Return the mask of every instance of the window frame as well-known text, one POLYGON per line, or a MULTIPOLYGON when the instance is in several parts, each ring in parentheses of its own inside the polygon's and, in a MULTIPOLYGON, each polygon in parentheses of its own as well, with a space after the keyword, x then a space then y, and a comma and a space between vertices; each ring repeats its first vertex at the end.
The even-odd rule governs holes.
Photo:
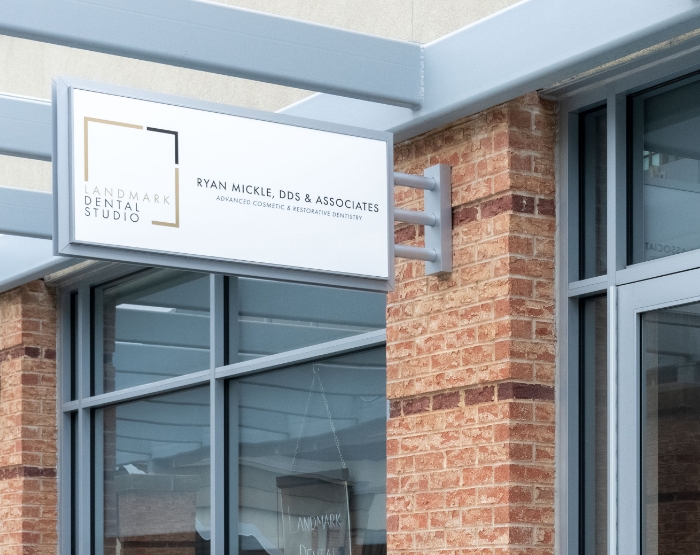
POLYGON ((94 312, 94 289, 110 281, 127 276, 140 268, 129 265, 99 263, 63 282, 59 280, 58 313, 57 417, 58 427, 58 514, 59 548, 61 553, 91 555, 95 552, 95 515, 93 496, 96 484, 93 469, 94 409, 204 385, 209 385, 210 397, 211 468, 211 548, 213 553, 225 553, 227 528, 226 464, 228 457, 226 439, 227 426, 226 393, 227 382, 233 378, 270 371, 349 353, 386 346, 386 328, 233 364, 226 364, 229 336, 233 331, 227 322, 229 294, 228 277, 210 273, 210 369, 97 395, 91 395, 92 360, 95 337, 92 320, 94 312), (71 395, 72 388, 76 394, 74 400, 71 395))
MULTIPOLYGON (((622 330, 618 330, 618 320, 625 317, 619 313, 619 293, 623 286, 700 267, 700 250, 686 252, 661 259, 633 264, 628 262, 628 211, 630 162, 629 155, 629 96, 677 79, 691 76, 700 70, 700 59, 695 40, 671 44, 595 74, 550 88, 546 93, 559 102, 559 112, 557 156, 557 263, 556 312, 558 344, 557 357, 557 440, 555 502, 556 550, 562 554, 578 555, 580 547, 580 504, 579 477, 581 465, 580 440, 580 299, 606 294, 608 305, 608 555, 629 552, 629 545, 618 547, 618 540, 621 523, 620 489, 623 485, 618 477, 621 462, 620 451, 624 438, 618 434, 620 411, 629 406, 637 392, 621 389, 619 347, 622 330), (607 275, 580 280, 579 225, 580 193, 579 188, 579 114, 607 105, 607 275)), ((633 479, 640 480, 637 470, 633 479)))

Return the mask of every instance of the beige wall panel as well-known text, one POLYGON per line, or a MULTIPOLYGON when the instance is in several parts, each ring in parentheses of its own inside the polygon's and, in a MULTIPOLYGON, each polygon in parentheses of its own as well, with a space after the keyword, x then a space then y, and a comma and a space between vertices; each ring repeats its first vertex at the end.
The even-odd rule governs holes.
POLYGON ((521 0, 413 0, 413 40, 422 43, 430 42, 515 4, 521 0))
POLYGON ((412 40, 413 0, 347 0, 343 1, 333 0, 217 0, 221 3, 248 9, 355 31, 400 40, 412 40))
POLYGON ((47 192, 51 192, 52 188, 52 170, 50 162, 0 155, 0 187, 11 187, 35 190, 47 192))
POLYGON ((45 44, 33 41, 20 40, 0 35, 0 92, 37 97, 50 98, 50 87, 47 95, 43 84, 44 78, 43 73, 45 44))

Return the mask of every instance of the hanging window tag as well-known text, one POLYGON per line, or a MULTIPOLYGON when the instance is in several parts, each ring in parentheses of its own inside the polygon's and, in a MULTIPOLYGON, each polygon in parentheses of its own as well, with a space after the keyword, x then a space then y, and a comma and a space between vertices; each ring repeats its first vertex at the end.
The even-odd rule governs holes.
POLYGON ((283 476, 277 478, 280 536, 280 548, 285 555, 351 555, 350 526, 350 516, 348 498, 348 469, 343 469, 334 472, 321 474, 306 474, 283 476))

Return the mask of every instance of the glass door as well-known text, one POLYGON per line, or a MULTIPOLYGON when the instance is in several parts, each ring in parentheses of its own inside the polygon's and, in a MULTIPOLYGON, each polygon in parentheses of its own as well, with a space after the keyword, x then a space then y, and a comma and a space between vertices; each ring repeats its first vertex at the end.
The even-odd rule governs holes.
POLYGON ((700 269, 622 286, 619 290, 618 431, 618 482, 619 524, 618 553, 639 553, 643 555, 663 555, 700 553, 700 269))

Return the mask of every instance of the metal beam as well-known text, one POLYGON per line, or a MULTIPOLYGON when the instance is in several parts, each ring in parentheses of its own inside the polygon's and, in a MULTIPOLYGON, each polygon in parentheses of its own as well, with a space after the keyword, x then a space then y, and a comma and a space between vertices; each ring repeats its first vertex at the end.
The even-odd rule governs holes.
POLYGON ((20 189, 0 187, 0 234, 9 235, 15 235, 34 238, 47 239, 52 239, 53 233, 53 212, 52 195, 48 193, 20 189))
POLYGON ((421 75, 421 47, 417 44, 388 39, 218 4, 184 0, 83 0, 0 0, 0 34, 249 79, 412 108, 418 107, 422 100, 421 75))
POLYGON ((44 276, 80 262, 80 260, 53 256, 53 250, 52 241, 25 237, 19 237, 7 235, 0 235, 0 293, 44 276))
POLYGON ((52 146, 52 137, 51 106, 50 102, 18 96, 0 94, 0 153, 5 154, 43 160, 51 160, 52 146))
POLYGON ((638 0, 632 8, 628 0, 530 0, 520 3, 424 46, 425 69, 424 84, 424 101, 420 109, 414 110, 319 94, 280 111, 288 114, 394 132, 397 142, 530 92, 544 88, 666 40, 700 28, 700 4, 692 0, 638 0))
MULTIPOLYGON (((394 132, 396 142, 532 91, 547 87, 641 49, 700 27, 700 5, 690 0, 670 0, 666 3, 642 0, 631 11, 626 0, 528 0, 424 46, 425 69, 423 106, 416 110, 328 94, 317 94, 286 108, 280 112, 308 118, 394 132)), ((0 96, 0 153, 50 160, 51 123, 49 103, 18 97, 0 96)), ((187 0, 173 0, 167 5, 177 7, 172 25, 186 31, 183 36, 200 36, 198 28, 182 20, 185 8, 195 3, 197 8, 222 10, 235 20, 234 35, 239 37, 242 21, 235 16, 270 18, 257 21, 258 27, 270 24, 267 35, 274 35, 273 28, 298 25, 316 29, 330 42, 346 35, 370 40, 375 38, 222 6, 201 5, 187 0)), ((9 23, 39 4, 47 6, 45 12, 55 13, 53 6, 69 4, 78 10, 70 0, 0 0, 0 32, 9 33, 9 23)), ((172 62, 194 68, 193 57, 224 65, 228 58, 225 53, 204 51, 198 47, 192 55, 166 40, 149 58, 144 51, 141 57, 151 59, 167 50, 172 62)), ((286 62, 290 64, 285 71, 301 71, 306 64, 297 56, 306 48, 305 41, 286 56, 278 52, 262 65, 261 73, 286 62)), ((348 76, 358 71, 367 64, 374 68, 383 63, 366 52, 367 58, 347 52, 336 69, 348 76)), ((85 36, 93 31, 65 22, 66 33, 76 32, 75 40, 67 35, 62 43, 85 48, 85 36)), ((252 66, 261 61, 260 53, 247 49, 232 52, 229 70, 240 60, 252 66)), ((108 11, 108 0, 86 0, 87 13, 108 11)), ((128 10, 138 0, 128 0, 123 14, 114 7, 122 22, 129 19, 138 20, 140 13, 128 10)), ((30 13, 25 26, 19 21, 13 35, 45 19, 41 13, 30 13)), ((143 18, 161 32, 167 25, 160 16, 146 13, 143 18)), ((332 88, 336 72, 315 72, 316 79, 332 88)), ((142 38, 144 24, 136 25, 136 46, 148 48, 148 36, 142 38)), ((393 80, 406 67, 396 64, 389 80, 393 80)), ((139 8, 147 13, 156 0, 146 0, 139 8)), ((104 41, 118 42, 124 37, 111 34, 104 41)), ((265 38, 253 32, 256 44, 262 46, 265 38)), ((331 51, 321 57, 327 62, 332 58, 331 51)), ((387 41, 402 49, 406 43, 387 41)), ((266 80, 265 76, 250 74, 250 78, 266 80)), ((209 47, 219 39, 205 39, 209 47)), ((49 40, 37 34, 27 38, 49 40)), ((199 66, 211 72, 217 68, 199 66)), ((191 39, 181 44, 191 45, 191 39)))

